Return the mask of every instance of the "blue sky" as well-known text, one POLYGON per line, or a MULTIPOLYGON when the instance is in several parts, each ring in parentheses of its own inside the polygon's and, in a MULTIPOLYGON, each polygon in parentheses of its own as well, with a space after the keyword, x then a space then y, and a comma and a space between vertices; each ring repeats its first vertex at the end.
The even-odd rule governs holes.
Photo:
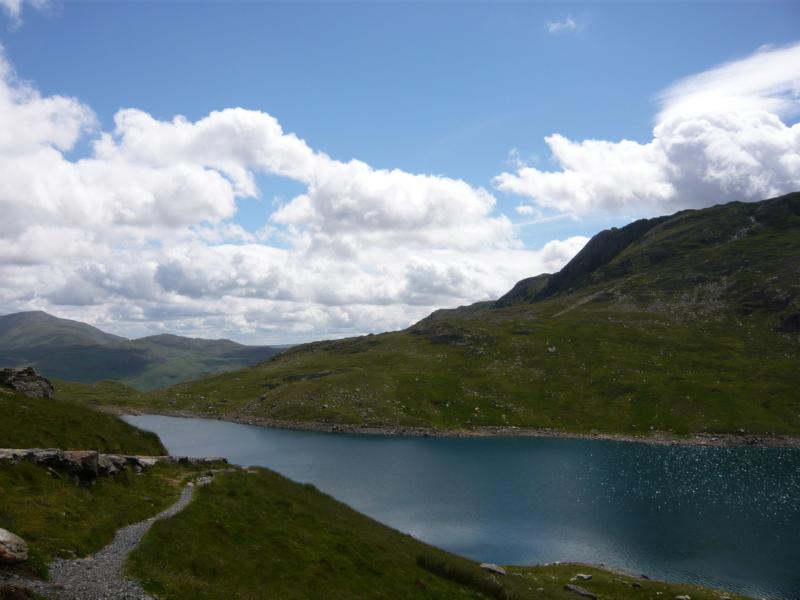
MULTIPOLYGON (((598 192, 595 180, 562 184, 543 174, 565 170, 565 157, 554 157, 544 137, 559 133, 578 154, 582 140, 633 141, 646 148, 665 103, 658 96, 683 79, 753 55, 760 48, 783 48, 798 41, 800 6, 797 2, 332 2, 49 2, 42 8, 16 0, 1 0, 0 33, 6 63, 42 97, 70 97, 93 113, 95 122, 62 150, 65 161, 93 156, 92 142, 114 129, 114 117, 122 108, 133 108, 165 123, 182 114, 192 124, 216 110, 239 107, 268 114, 314 149, 344 163, 356 158, 372 167, 463 180, 473 188, 484 188, 496 201, 488 220, 504 215, 513 224, 516 249, 538 250, 549 241, 591 235, 601 229, 655 213, 710 203, 681 197, 679 182, 665 182, 679 191, 656 191, 647 207, 628 200, 622 206, 598 192), (572 209, 564 199, 570 192, 585 195, 582 206, 572 209), (496 178, 503 172, 513 175, 511 183, 502 187, 496 178), (526 174, 518 160, 535 170, 526 174), (550 216, 556 220, 529 223, 550 216)), ((259 187, 255 198, 237 193, 235 215, 217 211, 210 221, 241 224, 250 234, 271 226, 273 237, 260 240, 273 248, 298 247, 298 233, 273 213, 306 190, 309 183, 246 164, 259 187)), ((96 295, 71 305, 32 295, 4 300, 8 310, 40 305, 97 322, 121 332, 150 332, 152 327, 173 326, 232 334, 237 325, 178 319, 171 323, 141 317, 145 325, 125 325, 136 320, 113 299, 103 304, 96 295)), ((418 309, 381 320, 277 334, 280 342, 293 335, 330 336, 376 329, 385 321, 395 326, 447 300, 431 297, 427 305, 416 296, 418 309)), ((793 185, 793 175, 781 174, 769 191, 793 185)), ((247 319, 253 339, 266 339, 264 330, 247 319)), ((787 128, 796 122, 797 112, 783 111, 780 116, 787 128)), ((733 193, 747 198, 760 192, 734 186, 733 193)), ((365 302, 373 307, 396 301, 383 298, 365 302)), ((314 235, 331 232, 315 221, 314 235)), ((436 250, 450 249, 449 242, 434 241, 436 250)), ((279 315, 266 329, 280 331, 279 315)), ((309 225, 291 221, 297 230, 310 231, 309 225)), ((491 290, 512 282, 510 273, 491 290)), ((472 300, 454 292, 447 298, 472 300)), ((454 261, 475 258, 467 253, 454 261)))

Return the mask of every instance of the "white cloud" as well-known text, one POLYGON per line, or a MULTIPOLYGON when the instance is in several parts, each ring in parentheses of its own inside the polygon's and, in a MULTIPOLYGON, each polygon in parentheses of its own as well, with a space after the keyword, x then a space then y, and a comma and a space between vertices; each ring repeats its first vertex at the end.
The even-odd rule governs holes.
POLYGON ((20 23, 24 4, 29 4, 35 9, 40 10, 50 5, 50 0, 0 0, 0 6, 14 22, 16 24, 20 23))
POLYGON ((313 149, 296 135, 284 132, 276 119, 267 113, 237 108, 216 111, 193 123, 182 117, 163 122, 136 108, 118 111, 112 131, 100 131, 91 109, 75 98, 41 95, 33 86, 16 78, 8 64, 0 57, 0 214, 1 312, 36 308, 95 323, 123 334, 144 334, 164 327, 197 335, 231 336, 252 341, 290 341, 404 327, 435 309, 499 296, 520 278, 560 267, 584 244, 584 237, 551 243, 537 251, 524 250, 508 217, 496 213, 494 196, 457 179, 376 168, 357 160, 341 162, 313 149), (233 222, 239 200, 260 195, 255 176, 261 172, 297 181, 306 190, 276 208, 260 233, 247 232, 233 222), (91 153, 74 160, 67 154, 90 135, 91 153))
POLYGON ((536 209, 532 206, 528 204, 522 204, 515 206, 515 211, 520 215, 526 216, 530 216, 536 214, 536 209))
POLYGON ((786 117, 797 113, 800 108, 800 42, 780 48, 765 47, 750 56, 680 80, 661 93, 659 97, 663 106, 658 120, 665 121, 672 117, 718 113, 733 113, 755 111, 764 111, 786 117))
POLYGON ((612 211, 634 216, 657 214, 688 207, 699 207, 731 200, 756 200, 800 189, 800 124, 788 125, 781 118, 800 110, 800 43, 782 48, 763 49, 746 58, 679 81, 660 95, 662 106, 650 142, 589 140, 573 141, 558 134, 547 136, 546 141, 560 170, 548 171, 526 166, 499 175, 494 181, 498 189, 529 198, 537 205, 575 214, 612 211))
POLYGON ((558 34, 578 31, 583 27, 570 16, 566 16, 564 19, 557 21, 546 21, 546 28, 550 34, 558 34))
MULTIPOLYGON (((507 218, 490 216, 496 200, 485 190, 473 188, 464 182, 444 177, 412 174, 397 170, 377 170, 360 161, 341 162, 313 150, 302 140, 284 132, 275 118, 263 112, 240 109, 219 110, 192 124, 180 116, 169 122, 158 121, 142 111, 128 109, 117 113, 114 134, 104 134, 95 146, 96 156, 105 164, 136 165, 159 172, 188 165, 205 169, 207 173, 224 174, 235 196, 254 196, 257 192, 252 173, 258 171, 289 178, 306 185, 308 191, 281 207, 273 217, 274 223, 293 227, 305 233, 304 242, 331 249, 354 251, 362 243, 397 244, 392 235, 401 235, 404 243, 440 244, 470 248, 481 246, 513 245, 513 232, 507 218)), ((228 217, 227 209, 216 217, 228 217)))

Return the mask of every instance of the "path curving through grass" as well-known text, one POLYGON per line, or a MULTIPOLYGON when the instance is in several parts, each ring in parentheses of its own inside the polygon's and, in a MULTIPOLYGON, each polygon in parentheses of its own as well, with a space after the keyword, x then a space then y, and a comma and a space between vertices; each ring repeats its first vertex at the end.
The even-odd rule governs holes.
POLYGON ((203 477, 184 486, 178 501, 157 515, 125 527, 119 530, 110 544, 92 556, 73 560, 57 559, 51 564, 49 572, 49 582, 12 575, 0 579, 1 584, 24 586, 38 594, 54 600, 152 600, 152 597, 143 590, 137 581, 124 576, 123 571, 126 560, 155 522, 176 515, 188 505, 197 486, 209 484, 212 477, 203 477))

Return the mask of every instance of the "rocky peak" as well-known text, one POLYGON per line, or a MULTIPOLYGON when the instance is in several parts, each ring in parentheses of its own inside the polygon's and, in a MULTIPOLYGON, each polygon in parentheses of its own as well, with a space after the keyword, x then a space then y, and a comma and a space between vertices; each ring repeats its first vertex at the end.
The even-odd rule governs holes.
POLYGON ((629 224, 621 228, 614 228, 600 232, 590 239, 584 248, 559 272, 550 276, 543 287, 536 295, 536 300, 542 300, 561 292, 575 287, 581 284, 586 277, 609 263, 630 245, 639 240, 658 225, 671 217, 660 217, 651 219, 642 219, 629 224))
POLYGON ((35 370, 31 367, 23 368, 4 368, 0 370, 0 385, 11 389, 26 396, 37 398, 52 398, 54 394, 54 388, 52 384, 48 379, 37 374, 35 370))

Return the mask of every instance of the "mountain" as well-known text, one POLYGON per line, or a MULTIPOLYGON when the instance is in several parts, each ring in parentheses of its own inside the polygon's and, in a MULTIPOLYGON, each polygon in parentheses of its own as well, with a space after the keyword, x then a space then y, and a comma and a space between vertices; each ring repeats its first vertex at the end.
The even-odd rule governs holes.
POLYGON ((59 318, 40 311, 30 311, 0 316, 0 366, 34 366, 39 373, 52 378, 89 383, 104 380, 117 380, 141 390, 149 390, 221 371, 239 368, 256 364, 280 352, 282 348, 247 346, 226 339, 210 340, 164 334, 132 340, 107 333, 85 323, 59 318))
POLYGON ((800 193, 755 203, 736 202, 633 223, 597 234, 559 273, 524 279, 499 300, 434 313, 404 331, 298 346, 255 367, 174 386, 148 397, 149 410, 182 410, 201 414, 266 422, 297 421, 389 427, 412 426, 458 429, 486 426, 520 426, 578 432, 612 432, 638 435, 655 431, 683 434, 697 432, 800 433, 800 215, 800 193))

